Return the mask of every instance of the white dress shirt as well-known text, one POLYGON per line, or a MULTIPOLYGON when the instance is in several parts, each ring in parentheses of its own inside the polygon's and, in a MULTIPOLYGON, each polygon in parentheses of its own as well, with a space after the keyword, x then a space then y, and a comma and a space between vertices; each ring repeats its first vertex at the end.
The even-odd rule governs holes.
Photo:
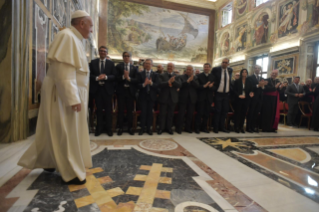
MULTIPOLYGON (((102 59, 100 59, 99 62, 99 70, 101 75, 102 73, 101 74, 102 67, 102 60, 104 63, 104 68, 106 64, 105 65, 106 61, 106 58, 102 59)), ((96 81, 99 81, 98 78, 99 77, 96 77, 96 81)), ((105 77, 105 80, 107 80, 107 74, 105 77)))
POLYGON ((229 91, 229 75, 227 67, 226 69, 222 69, 221 74, 221 78, 219 87, 217 91, 220 93, 224 93, 224 84, 225 78, 224 80, 225 74, 225 70, 226 72, 226 88, 225 93, 228 93, 229 91))

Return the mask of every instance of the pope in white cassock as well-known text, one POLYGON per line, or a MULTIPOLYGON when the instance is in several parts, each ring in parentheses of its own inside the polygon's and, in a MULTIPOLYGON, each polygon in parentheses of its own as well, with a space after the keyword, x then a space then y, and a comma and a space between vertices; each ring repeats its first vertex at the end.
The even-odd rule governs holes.
POLYGON ((63 180, 71 184, 84 184, 86 181, 86 168, 92 167, 92 161, 90 151, 90 142, 87 121, 87 115, 89 80, 89 71, 87 59, 82 40, 87 39, 92 31, 93 23, 91 18, 87 12, 78 10, 72 14, 71 28, 65 29, 58 33, 50 46, 48 54, 48 62, 50 66, 42 86, 41 95, 41 102, 38 119, 35 140, 28 150, 24 154, 18 163, 18 165, 31 169, 40 168, 52 172, 56 170, 61 174, 63 180))

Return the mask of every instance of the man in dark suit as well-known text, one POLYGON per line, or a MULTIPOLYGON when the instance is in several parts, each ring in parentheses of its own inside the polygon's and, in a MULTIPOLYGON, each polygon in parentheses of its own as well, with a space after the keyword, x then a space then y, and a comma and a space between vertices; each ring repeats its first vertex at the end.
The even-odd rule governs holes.
POLYGON ((112 61, 105 59, 108 53, 108 49, 104 46, 100 46, 99 51, 100 58, 92 60, 89 65, 90 69, 90 89, 94 96, 96 102, 97 110, 97 125, 96 129, 95 136, 99 136, 102 132, 104 127, 103 120, 103 115, 105 115, 106 121, 106 131, 109 136, 113 136, 112 127, 112 99, 114 92, 114 83, 116 79, 115 75, 115 71, 114 64, 112 61), (103 110, 105 110, 105 114, 103 114, 103 110))
POLYGON ((177 116, 177 120, 176 133, 181 134, 182 129, 184 121, 184 116, 186 119, 185 126, 185 131, 191 133, 192 133, 191 126, 194 111, 196 102, 197 100, 197 89, 199 86, 196 75, 195 77, 194 74, 194 70, 193 66, 189 65, 190 66, 187 66, 185 74, 181 75, 179 79, 182 83, 182 87, 180 88, 179 95, 179 111, 177 116), (185 111, 187 111, 186 118, 185 116, 185 111))
POLYGON ((209 63, 205 63, 204 66, 204 72, 197 75, 197 77, 199 85, 198 90, 197 109, 197 113, 195 121, 195 131, 198 135, 201 131, 208 133, 207 124, 208 118, 210 114, 211 105, 213 102, 213 92, 214 78, 212 74, 210 72, 211 68, 211 64, 209 63))
POLYGON ((287 100, 288 106, 287 125, 291 126, 295 125, 295 120, 298 113, 298 103, 301 97, 302 98, 304 95, 304 91, 303 86, 299 85, 300 79, 299 75, 294 78, 294 82, 290 85, 288 86, 285 92, 287 94, 288 98, 287 100))
POLYGON ((116 89, 118 105, 118 116, 117 120, 119 129, 117 134, 122 136, 123 130, 123 126, 125 111, 126 107, 126 114, 128 125, 128 131, 130 135, 134 135, 134 132, 132 128, 133 122, 133 117, 134 103, 135 97, 137 90, 136 85, 137 87, 137 75, 138 71, 137 68, 130 63, 131 54, 128 52, 123 52, 122 57, 123 55, 123 63, 119 63, 116 67, 117 81, 117 89, 116 89))
POLYGON ((263 91, 265 87, 265 85, 269 83, 260 77, 261 69, 262 71, 261 66, 255 64, 254 69, 254 73, 251 75, 247 77, 247 81, 249 82, 250 86, 253 90, 252 91, 254 94, 253 98, 249 97, 248 106, 248 110, 246 127, 246 131, 250 133, 254 132, 258 132, 257 119, 258 121, 258 115, 261 109, 262 105, 263 95, 263 91))
POLYGON ((156 101, 158 88, 158 75, 154 72, 151 69, 153 63, 152 59, 146 59, 143 65, 144 69, 144 70, 138 73, 139 102, 140 102, 141 109, 140 124, 141 129, 140 130, 139 135, 142 135, 144 133, 145 129, 149 135, 152 135, 152 131, 151 129, 153 118, 153 114, 154 102, 156 101))
POLYGON ((225 121, 229 108, 229 97, 231 89, 231 85, 232 73, 233 72, 232 68, 229 68, 229 60, 230 59, 226 58, 222 60, 222 62, 221 66, 213 68, 211 73, 214 77, 215 81, 214 85, 215 97, 215 104, 214 123, 214 133, 218 133, 219 129, 225 133, 229 133, 229 132, 225 127, 225 121))
POLYGON ((167 68, 167 72, 163 73, 159 76, 159 85, 160 91, 158 99, 159 104, 160 102, 159 124, 158 135, 162 134, 163 130, 165 130, 166 125, 166 129, 169 134, 173 134, 172 128, 173 122, 174 111, 176 104, 178 101, 178 90, 181 86, 181 83, 177 76, 174 72, 174 64, 172 63, 168 63, 167 68))

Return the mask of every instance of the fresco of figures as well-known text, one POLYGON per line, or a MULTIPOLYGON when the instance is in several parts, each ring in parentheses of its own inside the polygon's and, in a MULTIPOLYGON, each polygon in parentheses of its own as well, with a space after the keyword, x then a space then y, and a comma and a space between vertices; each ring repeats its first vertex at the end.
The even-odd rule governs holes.
POLYGON ((278 33, 278 37, 280 38, 288 35, 289 34, 297 33, 298 31, 297 29, 299 25, 299 0, 295 0, 287 2, 286 2, 279 7, 279 15, 278 20, 279 18, 278 33))
POLYGON ((319 27, 319 0, 315 0, 313 7, 312 14, 312 26, 316 26, 319 27))
POLYGON ((254 45, 256 46, 262 44, 264 44, 268 42, 269 22, 268 23, 269 16, 267 13, 263 13, 259 16, 258 16, 254 24, 254 37, 253 35, 254 45))
POLYGON ((248 1, 246 0, 235 0, 234 2, 234 6, 236 13, 236 15, 241 16, 243 15, 248 7, 248 1))
POLYGON ((237 52, 242 51, 246 49, 247 41, 247 23, 236 28, 235 40, 234 40, 233 44, 233 48, 234 52, 237 52))
POLYGON ((109 0, 108 5, 108 40, 109 54, 114 55, 120 55, 123 51, 127 50, 132 52, 134 56, 141 57, 150 57, 155 59, 194 62, 202 63, 207 61, 207 50, 209 22, 209 17, 207 16, 167 9, 116 0, 109 0))
POLYGON ((221 52, 220 53, 221 56, 225 56, 229 53, 230 47, 230 36, 228 32, 226 32, 222 35, 220 45, 221 45, 220 48, 221 52))

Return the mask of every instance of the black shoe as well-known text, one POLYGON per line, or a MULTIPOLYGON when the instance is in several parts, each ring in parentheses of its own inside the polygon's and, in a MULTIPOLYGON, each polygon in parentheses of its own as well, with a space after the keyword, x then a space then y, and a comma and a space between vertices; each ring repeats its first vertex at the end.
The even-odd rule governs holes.
POLYGON ((162 130, 158 130, 157 133, 159 135, 163 134, 162 133, 162 130))
POLYGON ((107 134, 108 136, 112 137, 113 136, 113 132, 112 131, 108 131, 107 134))
POLYGON ((66 184, 71 185, 82 185, 86 183, 86 179, 85 179, 82 181, 81 181, 77 178, 75 178, 70 181, 66 182, 66 184))
POLYGON ((148 131, 147 129, 147 133, 150 135, 153 135, 153 133, 151 129, 150 129, 148 131))
POLYGON ((202 129, 201 131, 207 133, 208 133, 210 132, 206 129, 202 129))
POLYGON ((259 130, 257 129, 252 129, 252 132, 257 133, 259 133, 259 130))
POLYGON ((130 135, 134 135, 134 131, 131 127, 128 131, 128 132, 130 135))
POLYGON ((243 130, 242 128, 241 133, 245 133, 244 128, 243 130))
POLYGON ((314 128, 314 131, 319 131, 319 129, 318 128, 314 128))
POLYGON ((192 130, 188 129, 185 129, 185 132, 192 133, 192 130))
POLYGON ((173 135, 174 134, 172 130, 171 129, 166 131, 171 135, 173 135))
POLYGON ((195 129, 195 133, 198 134, 200 134, 200 130, 199 129, 195 129))
POLYGON ((239 130, 235 130, 236 133, 240 133, 240 131, 239 130))
POLYGON ((52 173, 55 172, 55 168, 44 168, 44 171, 52 173))
POLYGON ((221 131, 225 133, 231 133, 226 129, 222 129, 221 131))
POLYGON ((213 132, 216 133, 220 132, 216 129, 216 131, 214 128, 213 132))
POLYGON ((120 135, 118 136, 122 135, 123 131, 124 130, 120 128, 117 133, 117 135, 120 135))
POLYGON ((102 132, 100 130, 96 130, 95 132, 95 136, 97 136, 101 135, 102 132))
POLYGON ((144 129, 140 129, 139 134, 139 135, 143 135, 144 133, 144 129))
POLYGON ((180 129, 176 129, 175 131, 179 134, 181 134, 182 133, 180 129))
POLYGON ((247 130, 246 131, 246 132, 251 133, 255 132, 253 131, 255 130, 249 129, 247 130))

